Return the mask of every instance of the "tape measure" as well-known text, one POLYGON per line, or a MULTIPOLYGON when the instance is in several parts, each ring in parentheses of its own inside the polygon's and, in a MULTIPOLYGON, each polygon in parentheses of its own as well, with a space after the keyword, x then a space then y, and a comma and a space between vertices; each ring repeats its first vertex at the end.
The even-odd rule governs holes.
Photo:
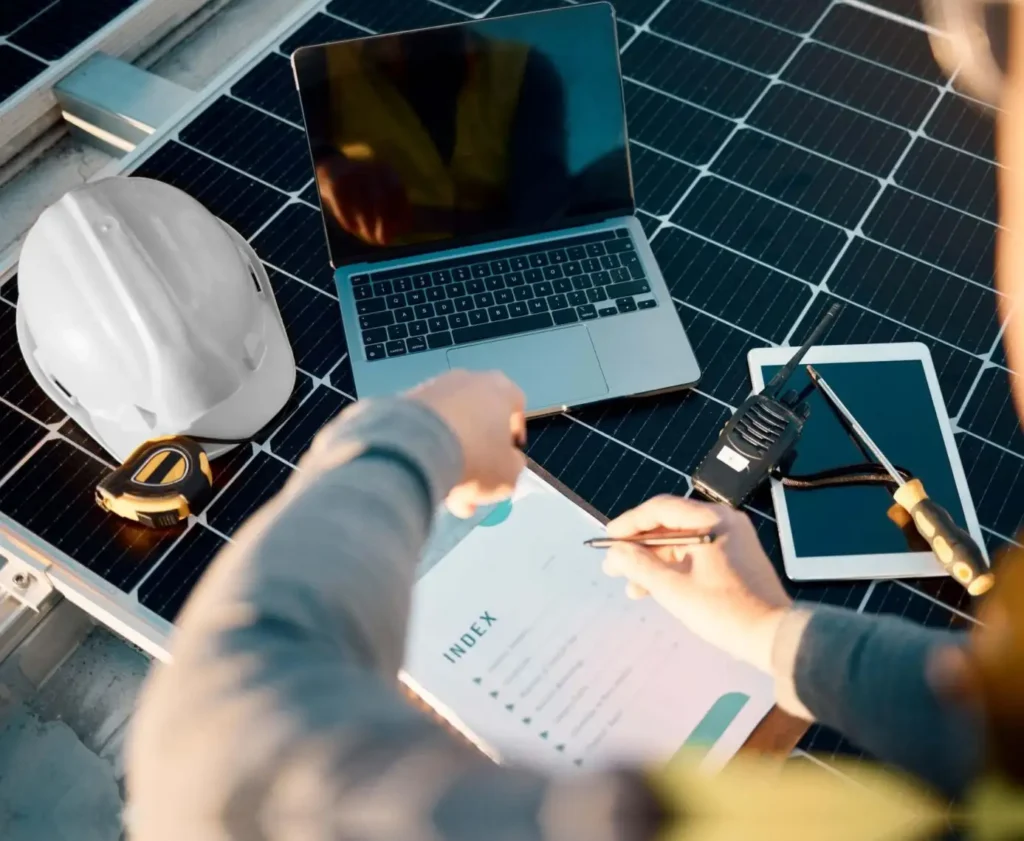
POLYGON ((96 502, 102 509, 153 528, 170 527, 203 510, 212 493, 212 475, 207 455, 196 441, 182 436, 166 436, 147 441, 132 452, 123 464, 102 480, 96 488, 96 502))

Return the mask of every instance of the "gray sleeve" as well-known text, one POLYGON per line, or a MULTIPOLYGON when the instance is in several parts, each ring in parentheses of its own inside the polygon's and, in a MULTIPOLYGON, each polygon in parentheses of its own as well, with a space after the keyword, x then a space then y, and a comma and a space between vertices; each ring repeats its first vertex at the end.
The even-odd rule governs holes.
POLYGON ((932 630, 896 617, 863 615, 844 610, 814 606, 796 647, 792 678, 796 695, 817 721, 841 732, 846 738, 879 759, 900 766, 952 796, 962 793, 980 767, 982 735, 981 723, 971 711, 941 700, 926 680, 928 655, 940 645, 963 645, 966 635, 932 630))
MULTIPOLYGON (((170 664, 155 667, 144 690, 128 742, 127 773, 132 836, 143 841, 206 841, 401 837, 415 840, 431 824, 443 826, 447 837, 475 837, 482 820, 499 819, 518 839, 537 837, 538 817, 551 786, 535 774, 496 767, 406 704, 397 687, 416 563, 428 533, 432 512, 461 473, 461 454, 449 429, 427 409, 404 399, 359 403, 322 431, 286 487, 245 525, 212 564, 179 617, 170 664)), ((602 781, 605 803, 635 783, 610 786, 602 781)))

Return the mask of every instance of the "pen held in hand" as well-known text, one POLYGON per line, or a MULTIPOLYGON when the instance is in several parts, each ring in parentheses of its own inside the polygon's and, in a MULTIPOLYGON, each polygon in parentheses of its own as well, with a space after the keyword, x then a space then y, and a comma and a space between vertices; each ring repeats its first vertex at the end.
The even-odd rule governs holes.
POLYGON ((684 546, 707 544, 712 543, 716 540, 717 536, 714 532, 696 534, 692 533, 683 533, 665 532, 657 534, 639 535, 621 538, 603 537, 594 538, 584 541, 584 545, 596 549, 607 549, 618 543, 627 543, 650 548, 684 546))

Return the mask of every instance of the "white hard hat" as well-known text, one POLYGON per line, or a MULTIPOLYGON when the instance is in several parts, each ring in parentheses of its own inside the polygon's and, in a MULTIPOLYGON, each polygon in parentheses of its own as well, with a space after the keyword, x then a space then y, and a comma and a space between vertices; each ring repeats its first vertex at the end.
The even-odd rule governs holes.
MULTIPOLYGON (((27 236, 20 255, 17 336, 28 367, 45 392, 121 463, 143 441, 168 434, 236 441, 252 436, 277 414, 289 399, 295 380, 294 359, 266 271, 244 238, 180 189, 148 178, 110 177, 71 191, 43 212, 27 236)), ((207 448, 211 458, 231 448, 230 443, 207 448)))

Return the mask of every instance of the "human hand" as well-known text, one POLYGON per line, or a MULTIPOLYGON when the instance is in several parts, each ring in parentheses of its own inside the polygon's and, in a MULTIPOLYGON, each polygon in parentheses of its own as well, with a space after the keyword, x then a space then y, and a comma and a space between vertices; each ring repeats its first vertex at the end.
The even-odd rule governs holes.
POLYGON ((383 246, 393 242, 410 228, 411 209, 405 191, 398 176, 389 166, 373 159, 354 160, 336 154, 316 166, 316 176, 322 200, 326 210, 346 232, 370 244, 383 246))
POLYGON ((447 373, 411 390, 406 396, 429 407, 447 424, 459 441, 463 454, 463 476, 446 500, 447 506, 456 516, 470 517, 478 505, 499 501, 511 495, 517 479, 525 464, 525 457, 518 447, 525 444, 525 398, 521 390, 500 371, 477 373, 459 370, 447 373))
POLYGON ((641 599, 648 594, 698 636, 766 672, 771 671, 771 654, 776 630, 792 603, 758 540, 754 527, 746 515, 729 507, 665 495, 654 498, 608 523, 607 532, 610 537, 630 537, 645 533, 663 531, 715 531, 717 540, 709 544, 651 549, 623 543, 614 545, 607 553, 603 568, 608 575, 626 577, 628 596, 641 599))

